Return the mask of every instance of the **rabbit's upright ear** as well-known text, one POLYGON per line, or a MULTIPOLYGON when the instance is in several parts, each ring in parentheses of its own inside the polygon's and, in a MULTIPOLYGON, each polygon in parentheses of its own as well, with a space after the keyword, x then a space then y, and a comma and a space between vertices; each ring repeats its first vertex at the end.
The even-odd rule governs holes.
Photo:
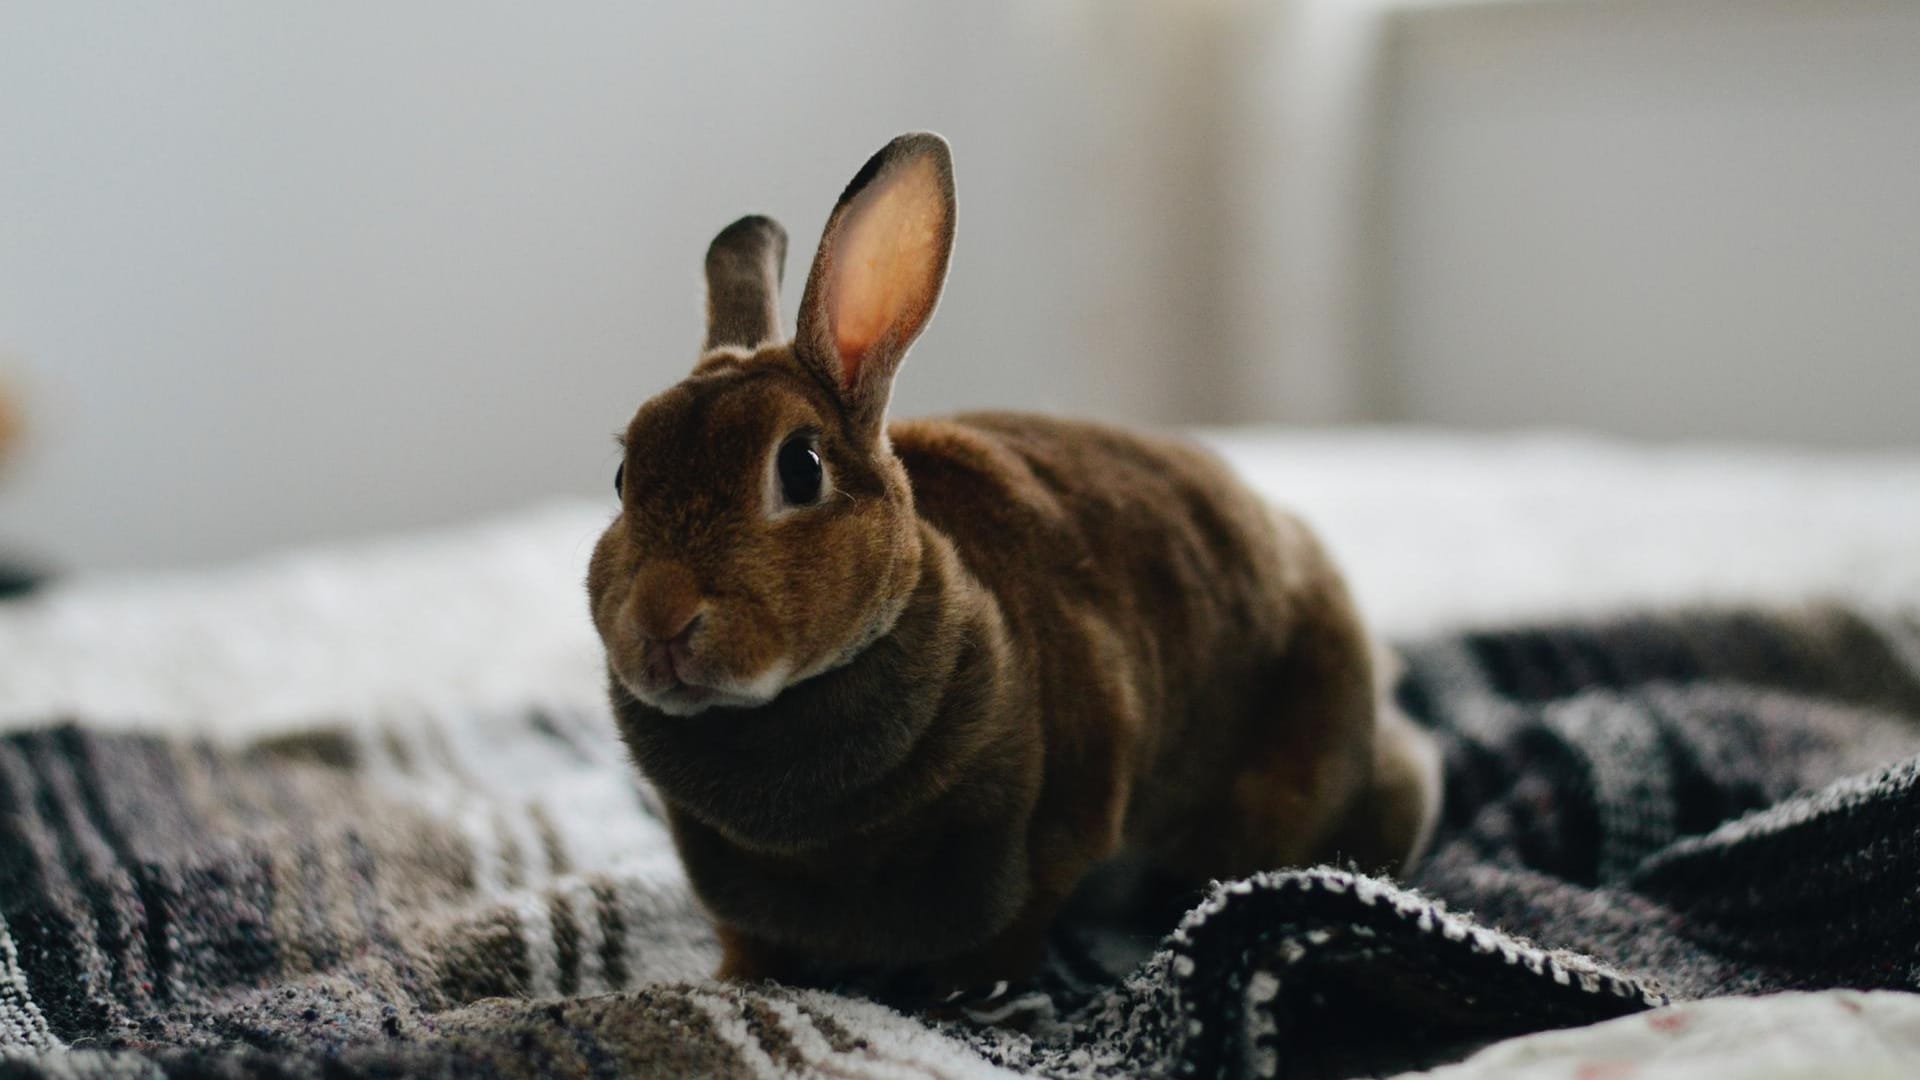
POLYGON ((711 243, 705 259, 708 323, 704 352, 726 347, 737 347, 752 350, 779 337, 779 295, 787 244, 785 229, 770 218, 755 215, 742 218, 725 228, 711 243))
POLYGON ((899 136, 873 156, 851 181, 828 220, 802 299, 795 342, 797 355, 837 390, 856 424, 876 432, 884 417, 894 371, 933 313, 946 275, 954 233, 955 205, 949 148, 937 134, 917 133, 899 136))

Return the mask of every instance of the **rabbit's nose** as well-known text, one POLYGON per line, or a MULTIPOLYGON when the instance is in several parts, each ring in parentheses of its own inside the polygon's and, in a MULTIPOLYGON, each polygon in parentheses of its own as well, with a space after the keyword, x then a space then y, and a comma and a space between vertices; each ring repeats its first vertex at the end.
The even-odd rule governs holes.
POLYGON ((704 612, 696 612, 680 631, 664 643, 664 650, 673 666, 676 674, 684 680, 689 666, 693 661, 694 651, 691 644, 694 635, 698 630, 704 618, 704 612))
POLYGON ((704 619, 705 613, 704 608, 694 611, 681 627, 671 635, 660 640, 669 647, 684 651, 693 636, 697 631, 704 619))
POLYGON ((644 639, 658 643, 685 642, 698 627, 707 605, 691 572, 676 564, 662 564, 646 568, 637 578, 629 611, 633 630, 644 639))

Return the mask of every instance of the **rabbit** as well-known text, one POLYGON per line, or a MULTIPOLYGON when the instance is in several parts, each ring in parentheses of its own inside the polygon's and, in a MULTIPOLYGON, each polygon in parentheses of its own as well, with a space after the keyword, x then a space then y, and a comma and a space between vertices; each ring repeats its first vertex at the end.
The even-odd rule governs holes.
POLYGON ((1300 520, 1270 508, 1211 454, 1181 441, 1085 422, 1001 412, 887 423, 893 377, 932 315, 947 274, 956 216, 949 146, 938 135, 896 137, 860 168, 831 212, 805 285, 793 339, 782 340, 778 304, 787 236, 773 220, 751 215, 723 229, 706 253, 707 337, 691 375, 641 405, 626 429, 615 482, 621 508, 592 553, 587 582, 592 620, 604 644, 612 708, 633 760, 660 795, 678 854, 723 948, 718 978, 841 985, 858 978, 890 979, 930 996, 1032 977, 1044 958, 1048 926, 1092 867, 1123 852, 1190 886, 1330 858, 1392 870, 1417 858, 1438 807, 1437 759, 1427 737, 1382 704, 1369 640, 1336 565, 1300 520))

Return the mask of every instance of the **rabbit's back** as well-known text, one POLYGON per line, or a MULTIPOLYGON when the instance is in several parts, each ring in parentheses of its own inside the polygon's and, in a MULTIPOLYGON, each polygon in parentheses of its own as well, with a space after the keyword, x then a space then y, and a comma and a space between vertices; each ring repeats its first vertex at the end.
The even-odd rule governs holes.
MULTIPOLYGON (((909 472, 917 514, 951 538, 965 565, 1000 605, 1014 649, 1027 655, 1046 728, 1049 788, 1061 777, 1111 778, 1103 790, 1046 791, 1078 828, 1110 831, 1114 840, 1159 853, 1191 848, 1217 817, 1243 819, 1245 810, 1220 781, 1239 772, 1249 753, 1299 761, 1301 792, 1348 789, 1350 769, 1362 771, 1372 705, 1364 635, 1338 573, 1305 526, 1262 500, 1212 454, 1187 442, 1084 422, 1013 413, 983 413, 893 424, 892 444, 909 472), (1362 738, 1349 740, 1333 733, 1349 724, 1362 738), (1320 687, 1339 700, 1311 700, 1320 687)), ((1216 875, 1256 853, 1210 852, 1207 874, 1216 875)), ((1324 839, 1301 830, 1302 855, 1324 839)))

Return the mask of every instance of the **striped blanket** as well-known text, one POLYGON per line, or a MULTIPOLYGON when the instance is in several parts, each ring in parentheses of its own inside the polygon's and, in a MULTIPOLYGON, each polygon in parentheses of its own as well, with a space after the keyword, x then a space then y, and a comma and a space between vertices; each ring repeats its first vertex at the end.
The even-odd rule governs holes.
POLYGON ((1920 843, 1920 618, 1825 610, 1674 614, 1446 637, 1404 644, 1399 706, 1438 734, 1447 752, 1448 795, 1434 853, 1408 882, 1389 882, 1336 867, 1281 870, 1218 886, 1182 915, 1084 918, 1062 926, 1041 984, 1004 993, 995 1026, 905 1016, 880 1004, 820 991, 711 983, 716 947, 675 863, 654 798, 627 763, 607 716, 543 709, 475 716, 390 716, 238 748, 101 731, 69 721, 0 740, 0 1074, 51 1077, 214 1076, 1194 1076, 1349 1075, 1451 1060, 1497 1037, 1620 1016, 1671 999, 1790 988, 1920 988, 1920 843))

